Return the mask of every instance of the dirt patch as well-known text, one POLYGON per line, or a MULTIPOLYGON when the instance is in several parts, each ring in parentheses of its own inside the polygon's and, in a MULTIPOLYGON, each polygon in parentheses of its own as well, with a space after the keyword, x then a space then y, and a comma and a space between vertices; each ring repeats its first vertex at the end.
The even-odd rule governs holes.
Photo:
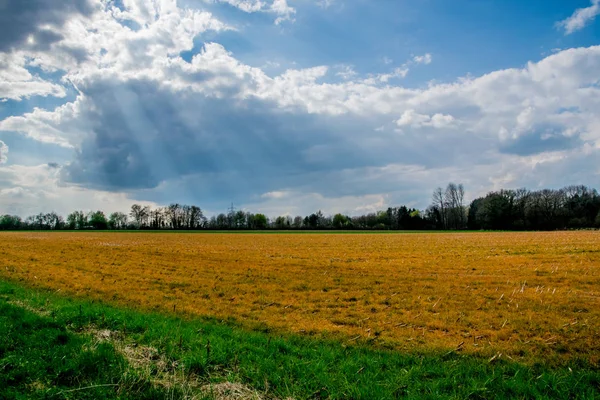
MULTIPOLYGON (((94 338, 95 343, 110 342, 119 353, 127 360, 130 366, 138 371, 143 372, 145 376, 152 377, 151 381, 164 385, 163 383, 177 381, 170 377, 179 366, 177 362, 167 360, 155 347, 140 345, 134 342, 128 341, 120 332, 106 329, 99 329, 92 326, 82 332, 82 333, 90 335, 94 338)), ((171 388, 172 385, 165 385, 171 388)))
POLYGON ((22 301, 18 300, 14 300, 12 301, 8 301, 9 304, 22 308, 35 314, 39 316, 41 316, 45 317, 50 316, 51 312, 42 307, 38 308, 32 306, 22 301))
POLYGON ((239 383, 224 382, 222 383, 206 385, 202 386, 201 391, 205 396, 215 400, 263 400, 264 398, 257 392, 244 385, 239 383))

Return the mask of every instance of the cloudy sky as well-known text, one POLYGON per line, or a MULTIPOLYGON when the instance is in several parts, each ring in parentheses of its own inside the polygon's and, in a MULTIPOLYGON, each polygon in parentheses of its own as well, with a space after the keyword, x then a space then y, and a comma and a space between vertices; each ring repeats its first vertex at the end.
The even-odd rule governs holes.
POLYGON ((0 1, 0 213, 28 214, 51 211, 65 214, 74 209, 128 210, 132 203, 167 204, 173 202, 197 204, 210 214, 225 211, 230 204, 272 216, 322 211, 358 214, 403 204, 425 209, 434 188, 451 181, 464 183, 469 199, 493 189, 555 187, 578 183, 600 188, 600 0, 63 0, 0 1))

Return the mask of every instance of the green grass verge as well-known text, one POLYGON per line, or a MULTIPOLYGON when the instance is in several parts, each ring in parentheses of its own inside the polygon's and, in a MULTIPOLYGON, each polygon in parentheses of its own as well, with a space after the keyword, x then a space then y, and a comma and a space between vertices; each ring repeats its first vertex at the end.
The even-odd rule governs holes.
POLYGON ((59 296, 53 293, 25 288, 16 284, 0 281, 0 399, 61 398, 178 398, 207 397, 201 389, 204 383, 225 381, 240 382, 257 391, 265 398, 393 399, 401 397, 434 399, 490 398, 600 398, 600 370, 582 361, 558 368, 550 368, 542 363, 526 366, 500 358, 493 361, 455 353, 419 355, 378 350, 367 347, 344 345, 338 342, 295 336, 275 336, 266 332, 247 331, 230 323, 207 319, 188 320, 160 314, 143 313, 59 296), (153 349, 154 353, 139 362, 123 353, 123 349, 153 349), (93 332, 109 332, 119 340, 98 341, 93 332), (165 385, 165 376, 177 377, 165 385), (190 385, 191 380, 202 385, 190 385))

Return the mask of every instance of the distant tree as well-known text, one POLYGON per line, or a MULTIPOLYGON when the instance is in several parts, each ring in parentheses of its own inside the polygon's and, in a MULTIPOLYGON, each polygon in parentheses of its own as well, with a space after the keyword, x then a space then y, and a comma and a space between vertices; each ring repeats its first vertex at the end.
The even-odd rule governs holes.
POLYGON ((444 206, 446 217, 446 227, 452 229, 463 229, 466 225, 466 216, 464 204, 464 188, 462 184, 457 185, 454 183, 449 183, 444 194, 444 206))
POLYGON ((154 209, 134 203, 129 213, 132 223, 128 226, 128 216, 123 213, 112 213, 108 219, 101 210, 86 214, 81 211, 74 211, 67 216, 66 222, 55 212, 32 215, 23 220, 18 216, 0 215, 0 229, 85 229, 89 228, 100 229, 146 228, 161 229, 263 229, 271 227, 278 229, 461 229, 466 227, 470 229, 543 230, 572 228, 571 229, 600 227, 600 196, 596 190, 582 185, 572 185, 559 190, 547 189, 532 191, 524 189, 494 191, 474 200, 465 208, 465 192, 462 184, 449 183, 445 190, 439 187, 432 193, 432 203, 424 212, 405 206, 391 207, 375 212, 350 217, 342 214, 324 215, 321 210, 305 217, 284 215, 273 220, 271 226, 267 216, 230 208, 227 214, 212 215, 208 221, 199 206, 175 204, 154 209))
POLYGON ((138 229, 142 227, 145 217, 145 207, 139 204, 134 204, 131 206, 130 215, 131 217, 135 223, 138 229))
POLYGON ((188 222, 189 220, 188 225, 190 229, 199 229, 204 227, 206 223, 206 219, 200 207, 195 206, 191 206, 190 208, 190 212, 188 222))
POLYGON ((229 219, 227 215, 223 213, 221 213, 216 217, 214 227, 213 229, 227 229, 230 227, 230 223, 229 219))
POLYGON ((160 207, 156 209, 149 212, 149 220, 150 228, 158 230, 158 229, 162 229, 166 227, 167 213, 164 207, 160 207))
POLYGON ((297 216, 293 218, 292 226, 294 229, 298 229, 302 228, 303 224, 303 217, 301 216, 297 216))
POLYGON ((351 219, 352 225, 357 229, 375 229, 378 224, 378 214, 372 213, 364 215, 356 216, 351 219))
POLYGON ((431 204, 425 211, 425 219, 429 225, 433 229, 444 229, 443 218, 440 209, 437 205, 431 204))
POLYGON ((275 219, 274 226, 275 229, 286 229, 287 225, 286 224, 287 220, 285 216, 280 216, 275 219))
POLYGON ((389 229, 390 226, 392 221, 389 220, 389 216, 387 212, 382 210, 377 212, 376 215, 377 222, 375 228, 378 229, 389 229))
POLYGON ((68 229, 73 229, 71 230, 80 229, 85 229, 88 224, 87 215, 82 211, 74 211, 67 216, 67 225, 68 229))
POLYGON ((477 219, 481 227, 485 229, 491 229, 496 230, 509 229, 513 221, 513 197, 508 193, 494 192, 489 194, 483 199, 482 203, 477 212, 477 219))
POLYGON ((208 219, 208 220, 206 225, 207 229, 217 229, 217 220, 215 214, 208 219))
POLYGON ((483 198, 477 198, 470 203, 468 210, 467 225, 468 229, 472 230, 476 230, 481 229, 481 225, 478 216, 478 210, 482 207, 484 200, 483 198))
POLYGON ((593 226, 595 222, 595 217, 600 211, 600 197, 596 190, 582 185, 573 185, 563 189, 565 195, 564 216, 567 222, 567 226, 571 228, 577 228, 593 226))
POLYGON ((184 218, 183 208, 178 203, 174 203, 169 205, 166 209, 167 217, 168 215, 168 220, 172 229, 179 229, 182 225, 184 218))
POLYGON ((446 206, 446 202, 443 189, 439 187, 434 190, 432 197, 432 203, 431 207, 432 211, 431 216, 437 219, 436 224, 442 229, 446 229, 447 227, 446 206))
POLYGON ((17 230, 21 228, 23 223, 21 217, 13 215, 4 215, 0 217, 0 230, 17 230))
POLYGON ((107 229, 108 225, 108 221, 103 211, 97 211, 95 212, 91 212, 88 216, 90 226, 96 229, 100 230, 107 229))
POLYGON ((334 229, 343 229, 347 228, 350 223, 351 219, 347 216, 337 213, 339 214, 335 214, 332 220, 332 224, 334 229))
POLYGON ((514 217, 512 229, 522 230, 527 228, 527 223, 525 211, 530 197, 530 193, 526 188, 521 188, 513 191, 514 195, 513 204, 513 217, 514 217))
POLYGON ((130 211, 130 216, 133 220, 134 224, 138 229, 147 228, 149 225, 151 213, 151 208, 148 206, 143 206, 139 204, 133 204, 130 211))
POLYGON ((558 191, 545 189, 536 192, 532 192, 530 196, 530 200, 526 209, 526 216, 532 228, 540 230, 561 229, 567 227, 563 217, 562 208, 565 202, 564 191, 558 191))
POLYGON ((268 225, 268 219, 264 214, 258 213, 259 214, 255 214, 253 220, 253 224, 255 229, 266 229, 268 225))
POLYGON ((232 215, 232 227, 235 229, 242 229, 247 228, 246 223, 246 213, 242 210, 237 210, 239 211, 235 211, 232 215))
POLYGON ((254 214, 249 212, 246 212, 245 214, 245 218, 244 225, 247 229, 254 230, 256 229, 256 227, 254 223, 254 214))
POLYGON ((33 229, 46 230, 50 230, 61 229, 64 227, 64 223, 63 218, 54 212, 49 213, 41 213, 27 217, 25 221, 25 225, 29 228, 33 229))
POLYGON ((59 215, 55 212, 50 212, 52 213, 45 214, 44 218, 45 222, 49 229, 55 230, 59 230, 64 228, 64 222, 63 217, 59 215))
POLYGON ((467 211, 464 202, 465 191, 462 184, 449 183, 445 191, 440 187, 434 190, 432 197, 432 203, 430 209, 429 217, 435 218, 435 225, 441 229, 464 229, 467 225, 467 211))
POLYGON ((118 230, 126 228, 128 220, 127 215, 121 212, 114 212, 109 215, 108 225, 110 229, 118 230))
POLYGON ((412 229, 413 222, 413 218, 411 215, 411 213, 406 206, 402 206, 396 209, 396 216, 397 224, 396 228, 404 230, 408 229, 412 229))
POLYGON ((305 217, 303 225, 308 228, 311 229, 319 229, 324 228, 325 217, 324 216, 321 210, 320 210, 316 213, 314 213, 306 217, 305 217))

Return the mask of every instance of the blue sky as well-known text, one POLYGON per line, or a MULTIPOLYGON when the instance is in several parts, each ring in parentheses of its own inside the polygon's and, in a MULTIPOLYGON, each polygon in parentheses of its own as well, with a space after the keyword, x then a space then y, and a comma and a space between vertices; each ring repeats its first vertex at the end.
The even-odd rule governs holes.
POLYGON ((482 0, 356 1, 328 0, 65 0, 35 0, 28 2, 0 2, 0 21, 7 31, 0 41, 0 211, 23 215, 52 210, 65 214, 74 209, 127 210, 134 201, 157 205, 179 202, 198 204, 210 214, 224 211, 230 203, 272 216, 306 214, 319 210, 357 214, 403 204, 425 209, 433 189, 450 181, 464 182, 469 199, 500 188, 559 187, 573 183, 600 187, 600 21, 599 0, 482 0))

